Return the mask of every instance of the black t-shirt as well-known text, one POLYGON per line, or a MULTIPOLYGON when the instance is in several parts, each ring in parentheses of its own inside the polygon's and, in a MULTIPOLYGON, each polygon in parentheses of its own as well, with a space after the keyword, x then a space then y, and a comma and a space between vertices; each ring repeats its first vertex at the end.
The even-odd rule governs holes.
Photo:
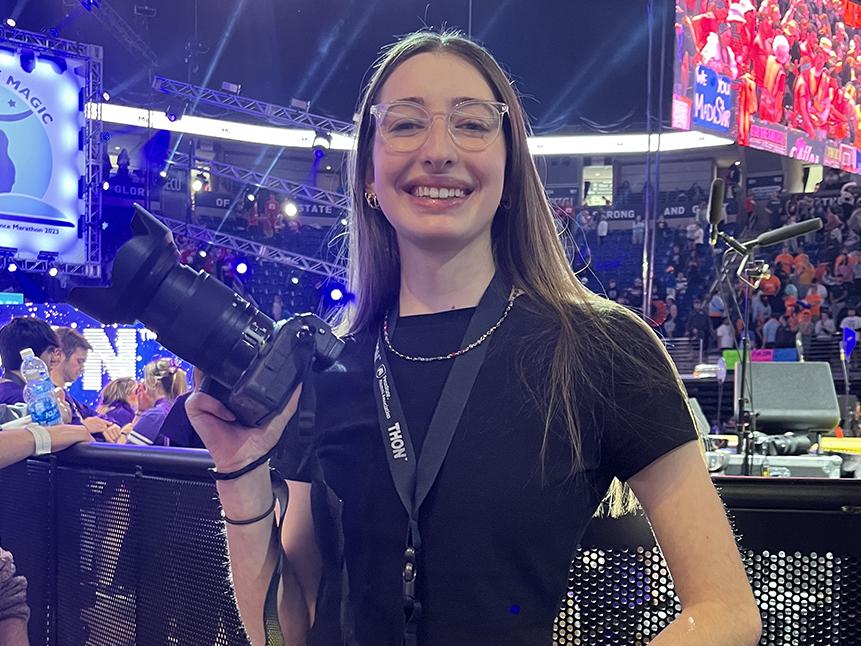
MULTIPOLYGON (((590 392, 576 392, 585 468, 571 478, 569 441, 560 423, 551 426, 543 469, 540 457, 545 426, 543 410, 529 394, 529 386, 542 388, 559 324, 528 309, 523 296, 490 340, 491 344, 438 477, 419 514, 423 546, 418 561, 418 595, 423 607, 418 640, 422 646, 465 644, 493 646, 551 644, 553 623, 565 593, 571 559, 586 527, 614 476, 624 480, 667 452, 697 437, 684 398, 673 382, 673 372, 657 345, 649 361, 666 367, 664 384, 644 384, 641 375, 626 369, 624 357, 610 357, 601 344, 587 366, 589 383, 609 394, 618 406, 596 405, 590 392)), ((401 646, 403 621, 401 577, 408 517, 393 486, 379 426, 373 388, 374 331, 350 337, 337 369, 317 375, 317 454, 325 482, 340 500, 350 594, 358 643, 364 646, 401 646)), ((452 362, 415 363, 389 355, 391 369, 416 450, 420 448, 452 362)), ((426 356, 446 354, 460 347, 473 309, 400 318, 392 343, 403 354, 426 356)), ((335 605, 320 604, 309 644, 322 644, 340 619, 335 605)), ((606 325, 621 340, 647 333, 627 318, 618 315, 606 325)), ((285 475, 303 480, 303 473, 285 475)), ((583 334, 597 333, 583 326, 583 334)))

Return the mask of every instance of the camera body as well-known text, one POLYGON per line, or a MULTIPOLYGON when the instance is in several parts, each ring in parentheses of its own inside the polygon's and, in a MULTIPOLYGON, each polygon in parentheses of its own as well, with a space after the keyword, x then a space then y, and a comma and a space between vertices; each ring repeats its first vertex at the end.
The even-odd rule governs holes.
POLYGON ((230 389, 207 375, 204 381, 201 390, 219 399, 236 415, 239 422, 250 427, 263 424, 286 403, 303 380, 309 367, 315 364, 328 366, 336 362, 344 343, 334 335, 330 327, 315 315, 307 313, 294 316, 286 320, 277 322, 274 332, 269 338, 259 345, 260 349, 256 357, 230 389))
POLYGON ((133 237, 120 248, 114 260, 110 287, 74 288, 69 295, 69 303, 105 324, 141 322, 156 332, 162 345, 201 370, 206 376, 203 389, 217 398, 233 412, 240 423, 251 426, 262 424, 283 408, 304 378, 308 369, 324 370, 336 361, 344 345, 325 322, 311 314, 298 315, 276 323, 243 298, 207 274, 182 265, 170 230, 139 205, 135 204, 136 213, 132 221, 133 237))

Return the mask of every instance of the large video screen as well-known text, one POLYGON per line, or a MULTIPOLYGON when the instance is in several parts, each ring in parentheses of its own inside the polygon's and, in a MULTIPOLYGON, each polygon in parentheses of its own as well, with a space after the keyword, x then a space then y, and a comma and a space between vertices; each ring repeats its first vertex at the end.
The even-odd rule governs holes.
POLYGON ((857 96, 861 80, 861 31, 851 26, 856 20, 845 9, 843 0, 676 0, 676 51, 673 112, 673 127, 702 130, 736 139, 741 144, 814 163, 856 171, 861 143, 861 97, 857 96))

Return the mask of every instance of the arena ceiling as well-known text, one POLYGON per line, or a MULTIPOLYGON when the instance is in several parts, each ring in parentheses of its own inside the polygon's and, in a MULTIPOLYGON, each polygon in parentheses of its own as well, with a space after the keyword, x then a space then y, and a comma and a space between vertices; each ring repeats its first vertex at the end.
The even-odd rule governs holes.
MULTIPOLYGON (((14 17, 19 27, 36 32, 56 29, 61 37, 100 44, 105 48, 105 87, 119 104, 155 106, 166 101, 148 88, 152 73, 219 89, 223 81, 241 84, 243 95, 285 105, 293 98, 311 101, 311 112, 350 121, 367 70, 382 48, 400 35, 424 26, 460 28, 486 44, 514 76, 537 133, 585 131, 599 126, 611 131, 645 129, 648 29, 646 0, 575 1, 571 0, 262 0, 5 0, 2 4, 13 9, 2 17, 14 17), (159 58, 154 69, 129 47, 107 18, 111 8, 159 58)), ((654 56, 659 61, 663 36, 666 56, 665 87, 670 87, 672 44, 671 8, 666 0, 655 3, 654 56)), ((216 116, 218 111, 200 106, 199 113, 216 116)), ((653 83, 659 78, 659 66, 655 64, 653 83)))

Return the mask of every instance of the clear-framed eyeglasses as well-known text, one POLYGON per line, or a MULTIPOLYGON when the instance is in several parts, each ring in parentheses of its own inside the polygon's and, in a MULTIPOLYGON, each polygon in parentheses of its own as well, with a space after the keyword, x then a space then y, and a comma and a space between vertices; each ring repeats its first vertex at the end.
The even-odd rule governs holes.
POLYGON ((480 151, 489 147, 499 135, 503 119, 509 108, 505 103, 480 100, 468 100, 455 105, 446 113, 431 113, 421 104, 409 101, 374 104, 369 111, 375 117, 377 129, 386 144, 391 150, 399 152, 411 152, 417 150, 427 141, 433 121, 438 117, 445 118, 448 132, 457 146, 468 151, 480 151))

